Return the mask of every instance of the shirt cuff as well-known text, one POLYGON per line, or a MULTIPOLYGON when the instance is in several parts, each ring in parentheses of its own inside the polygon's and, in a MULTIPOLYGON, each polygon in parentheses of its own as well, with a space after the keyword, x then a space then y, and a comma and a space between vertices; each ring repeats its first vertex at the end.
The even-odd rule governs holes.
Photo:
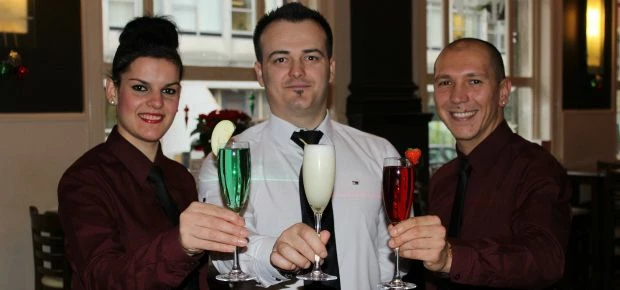
POLYGON ((474 254, 471 248, 461 241, 457 239, 450 240, 451 248, 452 260, 449 275, 451 281, 459 283, 464 278, 463 273, 471 268, 471 264, 468 263, 473 260, 474 254))
POLYGON ((255 250, 256 258, 254 262, 254 269, 257 276, 258 282, 264 287, 268 287, 272 285, 280 283, 284 281, 288 281, 289 279, 275 267, 271 264, 270 259, 271 254, 277 238, 271 237, 266 237, 262 236, 254 245, 255 250))
POLYGON ((169 262, 169 265, 176 265, 176 269, 184 273, 189 273, 195 269, 200 263, 200 258, 205 254, 199 254, 192 256, 187 255, 179 239, 179 235, 178 226, 163 233, 162 238, 162 244, 164 248, 163 252, 164 260, 169 262))

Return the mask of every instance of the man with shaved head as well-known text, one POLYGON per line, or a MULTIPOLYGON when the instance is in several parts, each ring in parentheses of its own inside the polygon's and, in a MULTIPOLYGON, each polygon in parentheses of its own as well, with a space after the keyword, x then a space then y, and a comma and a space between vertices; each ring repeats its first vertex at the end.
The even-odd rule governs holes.
POLYGON ((501 53, 491 44, 480 39, 465 38, 454 41, 445 47, 436 60, 434 75, 434 98, 438 114, 455 138, 458 157, 440 168, 433 176, 429 185, 429 215, 410 219, 390 228, 390 247, 400 247, 400 256, 422 261, 431 274, 425 289, 541 289, 555 284, 563 275, 570 225, 569 191, 566 170, 549 152, 513 133, 504 118, 504 109, 509 99, 512 84, 505 74, 501 53), (441 220, 441 225, 431 222, 441 220))

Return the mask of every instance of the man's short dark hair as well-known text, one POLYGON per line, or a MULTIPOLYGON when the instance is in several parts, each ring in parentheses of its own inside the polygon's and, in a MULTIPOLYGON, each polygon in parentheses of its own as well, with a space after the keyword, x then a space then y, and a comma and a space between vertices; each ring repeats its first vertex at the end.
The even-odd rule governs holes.
POLYGON ((258 22, 255 28, 253 36, 253 40, 256 57, 259 62, 262 62, 262 48, 260 44, 260 38, 267 26, 272 23, 280 20, 296 23, 306 20, 310 20, 314 21, 321 26, 326 36, 326 46, 328 59, 332 57, 333 45, 333 34, 330 26, 326 19, 318 12, 308 8, 301 4, 296 2, 292 2, 284 5, 264 15, 258 22))

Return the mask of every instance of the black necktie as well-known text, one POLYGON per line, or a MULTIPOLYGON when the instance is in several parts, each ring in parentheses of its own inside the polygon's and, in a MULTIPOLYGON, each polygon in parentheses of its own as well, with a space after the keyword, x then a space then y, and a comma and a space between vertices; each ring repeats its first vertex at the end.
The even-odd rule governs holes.
POLYGON ((465 195, 468 181, 471 170, 471 167, 468 162, 467 158, 462 158, 460 161, 460 167, 456 193, 453 205, 452 210, 448 233, 448 237, 458 237, 459 233, 462 223, 462 218, 464 206, 465 195))
MULTIPOLYGON (((163 171, 158 166, 153 166, 150 171, 147 178, 154 186, 157 200, 171 222, 176 227, 179 223, 179 217, 180 213, 178 208, 171 198, 166 188, 164 180, 163 171)), ((199 290, 198 277, 198 271, 194 270, 183 282, 177 289, 190 290, 199 290)))
POLYGON ((173 225, 177 226, 179 223, 179 217, 180 213, 177 207, 172 200, 166 188, 164 179, 163 172, 159 167, 155 166, 151 168, 148 176, 148 180, 154 184, 157 201, 164 210, 167 216, 173 225))
MULTIPOLYGON (((339 273, 337 257, 336 242, 333 211, 331 199, 321 217, 321 230, 328 230, 331 234, 330 238, 326 246, 328 252, 328 256, 323 262, 322 268, 324 272, 339 277, 339 273)), ((314 214, 308 202, 304 191, 302 170, 300 168, 299 181, 299 188, 302 217, 302 221, 306 224, 314 228, 314 214)), ((300 139, 304 140, 308 144, 317 144, 323 135, 322 131, 314 130, 309 131, 304 130, 292 134, 291 139, 303 149, 304 144, 300 139)), ((304 289, 340 289, 339 279, 323 282, 305 281, 304 289)))
MULTIPOLYGON (((448 231, 448 237, 458 237, 459 232, 462 224, 462 217, 464 205, 465 194, 469 177, 471 171, 471 167, 468 162, 467 158, 462 158, 460 161, 460 167, 456 193, 453 204, 449 226, 448 231)), ((448 278, 443 280, 437 281, 439 290, 450 290, 463 289, 464 285, 452 283, 448 278)))

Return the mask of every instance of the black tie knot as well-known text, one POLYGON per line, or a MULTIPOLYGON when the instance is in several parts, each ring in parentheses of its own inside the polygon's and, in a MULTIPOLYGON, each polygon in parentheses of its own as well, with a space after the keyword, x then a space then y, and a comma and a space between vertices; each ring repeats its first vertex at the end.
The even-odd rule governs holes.
POLYGON ((304 142, 307 144, 318 144, 323 135, 322 131, 316 130, 301 130, 297 132, 293 132, 291 139, 293 141, 299 146, 304 149, 304 142))
POLYGON ((149 172, 147 179, 151 182, 157 184, 164 184, 163 171, 160 167, 156 166, 153 166, 149 172))
POLYGON ((464 176, 469 177, 470 174, 472 169, 470 164, 469 163, 467 158, 462 158, 460 161, 460 174, 462 175, 466 175, 464 176))

